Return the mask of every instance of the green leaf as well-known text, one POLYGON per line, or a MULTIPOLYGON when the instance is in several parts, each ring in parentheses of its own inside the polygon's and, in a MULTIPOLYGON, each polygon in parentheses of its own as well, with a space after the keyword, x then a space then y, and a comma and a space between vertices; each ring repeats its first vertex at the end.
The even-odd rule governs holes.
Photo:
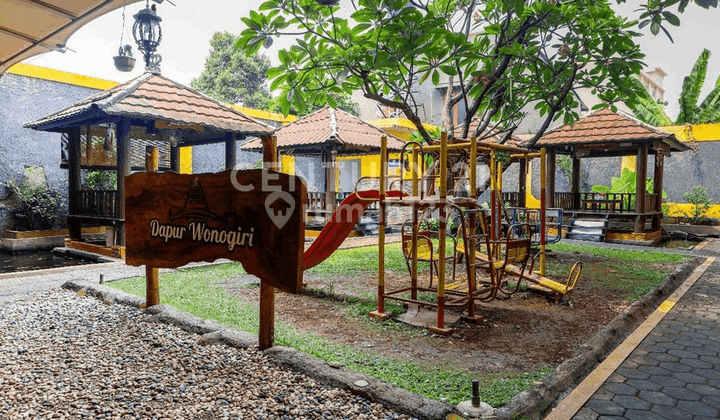
POLYGON ((625 102, 632 111, 635 117, 646 123, 655 126, 665 126, 672 125, 672 122, 665 112, 663 107, 654 99, 639 79, 634 78, 630 78, 635 96, 632 100, 625 102))
POLYGON ((433 85, 437 86, 439 83, 440 79, 440 75, 437 69, 434 69, 432 73, 432 81, 433 85))
POLYGON ((657 36, 660 30, 660 25, 658 22, 654 21, 653 21, 650 28, 652 34, 657 36))
POLYGON ((291 62, 291 58, 289 52, 283 49, 278 52, 278 58, 283 65, 288 66, 289 66, 291 62))
POLYGON ((276 67, 267 68, 266 75, 269 79, 273 79, 278 76, 284 73, 285 69, 284 68, 276 67))
POLYGON ((669 12, 665 11, 664 10, 663 15, 663 16, 667 22, 674 26, 680 26, 680 19, 675 15, 669 12))
POLYGON ((286 78, 284 74, 280 74, 279 77, 274 78, 270 86, 270 91, 274 91, 280 87, 286 80, 286 78))
POLYGON ((678 125, 687 123, 691 123, 695 114, 696 108, 700 93, 704 84, 707 71, 707 67, 710 55, 710 50, 704 49, 701 53, 692 69, 690 74, 684 78, 681 93, 679 98, 680 112, 675 123, 678 125))
POLYGON ((698 108, 698 114, 694 122, 699 124, 720 122, 715 117, 720 111, 720 76, 717 80, 715 87, 706 97, 698 108))
POLYGON ((674 43, 674 41, 672 37, 665 27, 661 25, 660 27, 665 34, 669 39, 671 43, 674 43))
POLYGON ((337 103, 335 99, 332 95, 327 95, 326 97, 328 105, 333 108, 337 108, 337 103))
POLYGON ((278 6, 277 2, 273 0, 271 0, 263 3, 258 9, 259 11, 263 11, 267 10, 276 9, 278 6))

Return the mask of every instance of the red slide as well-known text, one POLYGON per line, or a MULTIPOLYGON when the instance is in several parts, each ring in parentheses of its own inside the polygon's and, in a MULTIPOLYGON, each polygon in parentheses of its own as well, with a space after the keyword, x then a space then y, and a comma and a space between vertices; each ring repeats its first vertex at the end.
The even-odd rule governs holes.
MULTIPOLYGON (((343 242, 353 229, 356 223, 363 213, 366 207, 379 199, 379 191, 375 190, 367 190, 354 193, 345 198, 335 211, 331 218, 331 221, 327 223, 319 235, 304 254, 303 269, 307 270, 319 264, 329 257, 343 242)), ((406 195, 400 191, 392 190, 385 194, 390 197, 398 197, 406 195)))

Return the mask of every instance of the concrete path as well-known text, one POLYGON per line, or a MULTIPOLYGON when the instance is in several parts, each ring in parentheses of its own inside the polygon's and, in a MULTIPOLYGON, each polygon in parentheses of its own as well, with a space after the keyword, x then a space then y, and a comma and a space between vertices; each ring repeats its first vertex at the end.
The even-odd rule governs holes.
POLYGON ((651 419, 694 420, 720 418, 720 251, 720 240, 712 240, 693 253, 708 256, 707 260, 697 268, 679 289, 669 298, 622 344, 548 415, 544 420, 569 420, 651 419))

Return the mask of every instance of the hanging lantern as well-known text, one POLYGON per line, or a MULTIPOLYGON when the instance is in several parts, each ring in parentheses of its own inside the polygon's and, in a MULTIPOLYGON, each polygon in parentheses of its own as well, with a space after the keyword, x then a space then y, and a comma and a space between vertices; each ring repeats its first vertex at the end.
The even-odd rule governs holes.
POLYGON ((162 39, 162 33, 160 25, 161 19, 156 13, 156 6, 153 4, 152 8, 148 5, 133 16, 135 20, 133 27, 133 36, 138 46, 138 49, 143 53, 146 65, 146 70, 155 71, 159 71, 159 64, 162 58, 155 52, 162 39))

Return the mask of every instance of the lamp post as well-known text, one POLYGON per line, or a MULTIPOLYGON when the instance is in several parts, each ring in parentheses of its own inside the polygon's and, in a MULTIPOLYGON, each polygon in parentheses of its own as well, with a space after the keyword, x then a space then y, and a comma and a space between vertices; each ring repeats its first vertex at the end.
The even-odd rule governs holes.
POLYGON ((155 52, 162 39, 162 33, 160 25, 161 19, 156 13, 156 7, 153 3, 152 8, 148 5, 133 16, 135 20, 133 27, 133 36, 138 46, 138 49, 143 53, 146 66, 146 70, 155 73, 160 73, 159 65, 161 61, 161 56, 155 52))

